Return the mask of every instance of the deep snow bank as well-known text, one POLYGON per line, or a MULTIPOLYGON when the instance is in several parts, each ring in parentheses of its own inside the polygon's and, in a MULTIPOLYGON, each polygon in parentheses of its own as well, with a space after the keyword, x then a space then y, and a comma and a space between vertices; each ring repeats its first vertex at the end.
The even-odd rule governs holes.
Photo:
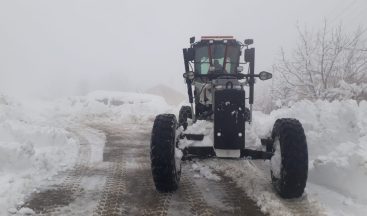
MULTIPOLYGON (((309 175, 306 193, 310 200, 316 200, 327 209, 330 215, 367 215, 367 189, 365 185, 367 181, 367 102, 363 101, 359 104, 354 100, 329 102, 323 101, 312 102, 308 101, 300 101, 289 107, 282 108, 274 111, 269 115, 255 111, 252 125, 246 124, 246 146, 252 148, 261 148, 260 138, 270 137, 275 120, 279 118, 298 118, 303 125, 307 137, 309 156, 309 175)), ((228 175, 240 182, 246 192, 257 201, 265 213, 277 206, 283 206, 282 202, 277 202, 271 193, 275 193, 268 182, 261 183, 255 172, 263 172, 253 168, 253 164, 245 159, 232 163, 214 162, 210 165, 218 170, 223 170, 228 175), (250 178, 243 170, 253 170, 250 178), (253 184, 254 180, 259 184, 253 184)), ((199 121, 195 124, 188 127, 187 131, 194 133, 202 133, 212 136, 212 132, 207 132, 209 123, 199 121)), ((180 146, 197 145, 192 141, 183 140, 180 146)), ((281 209, 274 215, 281 214, 285 212, 281 209)), ((264 163, 268 170, 271 163, 264 163)), ((212 139, 208 139, 210 144, 212 145, 212 139)), ((200 144, 208 144, 208 142, 201 142, 200 144)), ((267 170, 266 176, 271 174, 267 170)), ((299 202, 308 202, 306 199, 299 202)))
POLYGON ((98 91, 90 93, 86 96, 65 98, 52 101, 28 101, 25 105, 0 94, 0 215, 5 215, 9 212, 15 212, 14 207, 21 205, 25 197, 46 181, 59 172, 70 168, 74 165, 79 147, 79 143, 87 141, 92 145, 91 161, 101 160, 103 147, 102 140, 97 131, 92 131, 85 123, 93 123, 115 121, 113 122, 127 123, 132 122, 140 124, 151 124, 158 113, 175 112, 165 101, 162 97, 146 94, 119 92, 98 91), (81 137, 87 140, 80 140, 81 137))
POLYGON ((109 121, 132 122, 152 122, 157 114, 169 112, 174 113, 175 111, 173 107, 169 106, 163 98, 159 96, 147 94, 122 92, 96 91, 82 97, 71 97, 59 100, 54 104, 49 112, 67 117, 73 120, 84 121, 109 121))
POLYGON ((78 140, 72 137, 64 128, 55 126, 39 115, 34 114, 18 103, 3 95, 0 95, 0 192, 0 215, 6 215, 7 210, 10 206, 14 206, 23 199, 26 194, 28 194, 37 187, 40 182, 71 166, 76 157, 78 140))
MULTIPOLYGON (((251 130, 260 137, 264 137, 269 136, 274 123, 277 118, 290 117, 299 119, 303 125, 307 137, 309 154, 309 182, 312 183, 308 187, 312 192, 317 193, 311 185, 314 184, 321 186, 329 190, 334 191, 348 198, 350 203, 358 203, 363 205, 367 205, 367 189, 366 185, 367 179, 367 102, 363 101, 359 104, 355 101, 350 100, 346 101, 336 101, 332 102, 318 101, 314 102, 306 101, 301 101, 294 104, 288 108, 284 108, 274 111, 270 115, 266 115, 259 112, 255 112, 254 122, 251 130)), ((366 206, 363 212, 367 213, 366 206)), ((259 138, 256 142, 259 143, 259 138)))

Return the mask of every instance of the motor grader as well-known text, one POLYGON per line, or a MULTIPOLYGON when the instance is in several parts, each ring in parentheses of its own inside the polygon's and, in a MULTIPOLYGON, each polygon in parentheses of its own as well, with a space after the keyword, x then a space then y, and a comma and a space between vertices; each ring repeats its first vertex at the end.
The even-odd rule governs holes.
POLYGON ((255 48, 251 47, 253 43, 253 39, 248 39, 241 42, 230 36, 203 36, 197 43, 194 37, 190 38, 190 48, 183 48, 183 54, 185 70, 183 77, 187 86, 189 106, 182 106, 179 112, 178 121, 174 114, 161 114, 156 117, 153 126, 151 138, 151 167, 154 182, 157 190, 163 192, 175 191, 179 186, 182 160, 195 157, 238 158, 270 160, 272 185, 282 198, 294 198, 299 197, 303 194, 307 179, 308 171, 308 154, 306 138, 302 125, 297 119, 285 118, 276 120, 270 136, 261 140, 263 146, 262 150, 246 148, 245 137, 245 126, 253 121, 252 108, 254 101, 254 87, 256 79, 267 80, 272 78, 272 74, 264 71, 255 74, 255 48), (189 130, 191 126, 203 120, 212 126, 210 135, 189 130), (209 135, 212 142, 210 146, 206 145, 200 146, 202 140, 209 135), (179 145, 188 139, 200 144, 193 145, 179 145), (246 66, 248 72, 243 72, 246 66))

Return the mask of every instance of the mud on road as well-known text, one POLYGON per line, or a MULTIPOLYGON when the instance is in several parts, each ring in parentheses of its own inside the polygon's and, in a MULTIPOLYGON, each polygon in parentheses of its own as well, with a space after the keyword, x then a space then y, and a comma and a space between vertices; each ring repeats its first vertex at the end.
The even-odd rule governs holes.
POLYGON ((41 189, 37 192, 32 194, 24 206, 33 209, 37 215, 112 215, 201 215, 205 216, 214 215, 249 215, 253 216, 264 215, 252 200, 246 197, 245 192, 240 189, 230 178, 223 176, 217 181, 194 177, 195 172, 191 167, 191 162, 183 162, 182 167, 182 174, 179 190, 173 193, 160 193, 155 190, 151 174, 149 149, 151 125, 129 124, 125 125, 104 125, 92 126, 106 133, 106 141, 103 153, 103 160, 97 163, 90 163, 90 145, 83 137, 77 163, 72 170, 58 175, 59 182, 41 189))

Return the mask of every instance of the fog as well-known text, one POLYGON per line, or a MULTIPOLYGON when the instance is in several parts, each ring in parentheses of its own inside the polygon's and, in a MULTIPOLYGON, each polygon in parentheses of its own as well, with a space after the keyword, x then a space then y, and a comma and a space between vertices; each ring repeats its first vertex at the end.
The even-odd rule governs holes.
POLYGON ((311 29, 318 29, 326 18, 333 26, 341 23, 351 29, 364 24, 366 17, 367 2, 362 0, 289 0, 267 1, 263 0, 251 1, 197 1, 193 0, 179 1, 163 1, 73 0, 0 0, 0 93, 18 96, 49 98, 72 95, 81 95, 94 90, 112 90, 142 92, 149 88, 162 83, 180 91, 184 90, 182 75, 184 69, 181 48, 188 47, 189 37, 194 36, 198 38, 202 35, 233 35, 239 40, 250 38, 255 39, 256 55, 256 69, 270 71, 277 58, 281 46, 287 49, 293 46, 297 38, 296 25, 307 26, 311 29))

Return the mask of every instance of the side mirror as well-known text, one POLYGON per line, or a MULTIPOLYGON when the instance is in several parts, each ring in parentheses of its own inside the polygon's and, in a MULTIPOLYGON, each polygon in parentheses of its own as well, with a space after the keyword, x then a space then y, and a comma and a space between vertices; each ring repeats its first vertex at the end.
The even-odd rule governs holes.
POLYGON ((246 62, 254 62, 255 48, 250 48, 252 49, 245 49, 244 60, 246 62))
POLYGON ((259 79, 262 80, 267 80, 272 78, 272 74, 268 72, 264 71, 263 71, 259 73, 259 79))
POLYGON ((194 79, 194 72, 190 71, 189 71, 185 73, 184 72, 183 76, 185 79, 192 80, 194 79))

